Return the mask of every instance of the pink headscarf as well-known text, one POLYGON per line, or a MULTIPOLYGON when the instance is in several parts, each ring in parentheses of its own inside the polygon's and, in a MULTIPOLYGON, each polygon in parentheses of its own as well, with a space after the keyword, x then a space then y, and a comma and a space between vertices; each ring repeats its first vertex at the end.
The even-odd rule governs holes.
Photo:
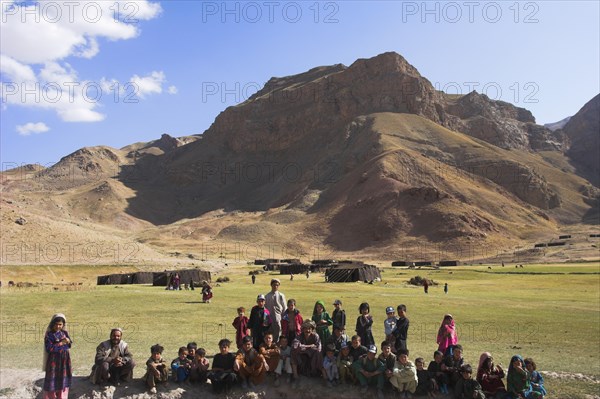
POLYGON ((442 322, 438 331, 437 340, 438 345, 439 343, 439 350, 443 352, 450 346, 458 344, 458 339, 455 327, 455 323, 451 314, 446 314, 442 322), (450 318, 450 323, 445 325, 444 321, 448 318, 450 318))

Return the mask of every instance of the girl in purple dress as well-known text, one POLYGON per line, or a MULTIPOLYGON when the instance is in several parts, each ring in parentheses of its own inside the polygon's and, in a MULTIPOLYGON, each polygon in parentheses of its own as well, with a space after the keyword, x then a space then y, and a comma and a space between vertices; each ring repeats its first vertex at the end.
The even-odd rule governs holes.
POLYGON ((69 350, 72 344, 70 337, 66 328, 66 317, 60 313, 54 315, 51 320, 46 331, 44 342, 44 349, 43 368, 45 372, 45 377, 43 391, 43 399, 66 399, 72 382, 72 375, 71 362, 69 350))

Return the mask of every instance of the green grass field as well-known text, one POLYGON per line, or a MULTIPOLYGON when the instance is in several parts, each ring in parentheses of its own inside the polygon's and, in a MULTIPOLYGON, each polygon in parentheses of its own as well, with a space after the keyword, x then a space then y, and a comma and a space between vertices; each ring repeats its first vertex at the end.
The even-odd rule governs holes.
MULTIPOLYGON (((287 297, 296 299, 303 316, 310 317, 315 301, 320 298, 326 301, 329 313, 333 310, 332 301, 337 298, 342 299, 348 318, 347 332, 352 335, 360 302, 368 301, 375 320, 373 331, 377 342, 384 340, 383 325, 386 306, 407 305, 411 324, 408 343, 413 358, 420 356, 429 361, 437 346, 434 339, 444 313, 452 313, 457 323, 460 343, 465 347, 465 358, 476 368, 481 351, 490 351, 498 363, 507 366, 513 353, 535 358, 539 370, 583 374, 593 377, 596 382, 585 382, 568 379, 548 379, 547 385, 554 398, 598 396, 600 375, 600 266, 597 262, 571 265, 527 265, 522 269, 480 266, 446 268, 439 270, 411 270, 387 267, 382 269, 383 281, 372 285, 360 283, 325 283, 323 274, 312 274, 308 280, 303 276, 295 276, 294 281, 289 281, 289 276, 282 276, 281 290, 287 297), (429 277, 440 285, 431 287, 427 296, 420 287, 408 286, 407 279, 417 275, 429 277), (444 294, 442 288, 447 281, 450 293, 444 294)), ((65 267, 1 267, 3 286, 0 292, 0 368, 38 368, 41 362, 43 333, 51 315, 59 311, 66 314, 74 342, 71 354, 76 372, 81 375, 89 372, 97 343, 108 338, 110 327, 120 326, 126 329, 124 336, 140 364, 147 359, 150 345, 158 342, 165 346, 167 360, 176 357, 178 347, 194 340, 211 355, 215 353, 218 340, 224 337, 234 339, 235 332, 231 325, 238 306, 246 306, 248 315, 258 293, 267 293, 272 274, 260 274, 253 286, 247 272, 256 267, 240 265, 228 269, 218 275, 230 277, 231 281, 218 286, 213 282, 215 296, 210 304, 202 304, 200 290, 174 292, 146 285, 94 286, 96 275, 121 271, 125 268, 79 266, 65 267), (33 281, 35 275, 47 276, 44 281, 84 281, 80 287, 60 286, 57 291, 51 286, 31 288, 7 288, 6 280, 33 281)), ((135 374, 141 376, 144 370, 139 366, 135 374)))

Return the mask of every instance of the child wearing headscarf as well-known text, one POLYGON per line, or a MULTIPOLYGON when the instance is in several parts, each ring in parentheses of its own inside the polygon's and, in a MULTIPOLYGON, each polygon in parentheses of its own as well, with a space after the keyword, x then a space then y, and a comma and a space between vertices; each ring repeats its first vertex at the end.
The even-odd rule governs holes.
POLYGON ((519 355, 515 355, 511 359, 507 375, 507 388, 509 396, 514 399, 538 399, 544 396, 539 392, 533 391, 530 382, 530 374, 525 367, 523 358, 519 355))
POLYGON ((63 313, 53 315, 45 333, 44 345, 43 369, 45 373, 43 392, 43 399, 66 399, 72 382, 72 370, 69 350, 72 344, 69 334, 66 327, 66 318, 63 313))
POLYGON ((318 300, 314 306, 312 318, 316 325, 316 331, 319 336, 320 340, 323 345, 328 342, 331 335, 329 328, 329 326, 333 324, 333 321, 330 316, 325 309, 325 305, 322 300, 318 300))
POLYGON ((446 351, 458 343, 458 339, 456 331, 455 323, 453 318, 451 314, 446 314, 441 324, 437 335, 438 351, 442 352, 445 355, 447 355, 446 351))
POLYGON ((481 354, 477 371, 477 380, 480 384, 485 395, 491 397, 498 394, 507 393, 502 379, 504 378, 505 374, 501 366, 494 364, 492 354, 485 352, 481 354))

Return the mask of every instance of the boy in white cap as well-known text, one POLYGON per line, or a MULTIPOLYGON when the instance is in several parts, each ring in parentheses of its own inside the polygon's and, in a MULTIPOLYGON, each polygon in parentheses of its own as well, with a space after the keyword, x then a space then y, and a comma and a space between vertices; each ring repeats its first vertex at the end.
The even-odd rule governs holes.
POLYGON ((396 326, 398 319, 395 315, 395 309, 389 305, 386 309, 387 318, 384 321, 384 331, 386 339, 386 342, 390 343, 393 346, 395 342, 395 337, 393 336, 393 332, 396 326))
POLYGON ((370 345, 367 354, 353 363, 353 367, 355 374, 361 385, 361 393, 363 394, 367 393, 369 385, 377 385, 377 395, 378 399, 383 399, 384 397, 383 393, 384 381, 385 365, 376 358, 377 348, 375 345, 370 345))

